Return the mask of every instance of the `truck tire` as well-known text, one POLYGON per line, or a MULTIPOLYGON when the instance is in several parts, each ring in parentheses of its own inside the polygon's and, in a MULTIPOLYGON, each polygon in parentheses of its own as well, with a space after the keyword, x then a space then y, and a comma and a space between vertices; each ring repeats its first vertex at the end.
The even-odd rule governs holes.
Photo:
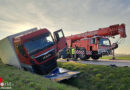
POLYGON ((99 56, 97 55, 92 55, 92 59, 94 60, 98 60, 99 58, 99 56))
POLYGON ((86 59, 87 61, 90 57, 91 56, 86 55, 86 59))
POLYGON ((81 60, 85 60, 86 58, 86 49, 84 48, 80 48, 81 51, 84 51, 84 54, 80 54, 79 56, 81 60))
POLYGON ((86 55, 84 54, 80 54, 80 58, 81 60, 85 60, 86 59, 86 55))

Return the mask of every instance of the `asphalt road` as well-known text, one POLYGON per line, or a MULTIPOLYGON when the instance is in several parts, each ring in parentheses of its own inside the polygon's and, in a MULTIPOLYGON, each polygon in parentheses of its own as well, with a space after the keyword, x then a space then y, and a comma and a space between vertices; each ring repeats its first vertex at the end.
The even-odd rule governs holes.
MULTIPOLYGON (((103 59, 99 59, 101 60, 93 61, 95 60, 82 61, 81 60, 75 61, 74 62, 86 64, 90 64, 103 65, 111 65, 122 66, 120 67, 126 66, 130 67, 130 60, 111 60, 103 59)), ((63 59, 58 59, 58 61, 63 62, 67 62, 67 60, 63 59)), ((69 61, 74 61, 72 60, 71 60, 69 61)))

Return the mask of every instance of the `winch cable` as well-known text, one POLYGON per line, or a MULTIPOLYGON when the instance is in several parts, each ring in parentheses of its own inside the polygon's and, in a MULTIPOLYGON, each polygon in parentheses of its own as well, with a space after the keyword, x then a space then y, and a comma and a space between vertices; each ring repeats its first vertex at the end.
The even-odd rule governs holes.
POLYGON ((125 38, 118 38, 118 40, 116 42, 118 45, 123 43, 124 41, 125 43, 125 38))

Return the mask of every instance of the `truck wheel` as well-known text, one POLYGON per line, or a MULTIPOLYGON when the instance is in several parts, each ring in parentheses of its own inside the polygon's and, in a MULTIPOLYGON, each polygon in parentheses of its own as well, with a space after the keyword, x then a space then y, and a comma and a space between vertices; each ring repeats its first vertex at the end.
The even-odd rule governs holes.
POLYGON ((86 55, 84 54, 80 54, 80 58, 81 60, 85 60, 86 59, 86 55))
POLYGON ((99 58, 99 56, 97 55, 92 55, 92 59, 94 60, 98 60, 99 58))
POLYGON ((87 61, 90 57, 91 56, 86 55, 86 59, 87 61))
POLYGON ((86 58, 86 49, 84 48, 79 48, 81 49, 79 50, 84 52, 84 54, 80 54, 79 56, 81 60, 85 60, 86 58))

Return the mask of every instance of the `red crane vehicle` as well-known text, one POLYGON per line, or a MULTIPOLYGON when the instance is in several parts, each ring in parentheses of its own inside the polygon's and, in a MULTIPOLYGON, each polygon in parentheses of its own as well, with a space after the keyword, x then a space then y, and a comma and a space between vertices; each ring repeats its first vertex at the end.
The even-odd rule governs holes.
POLYGON ((96 60, 103 56, 104 55, 108 55, 112 53, 112 51, 118 47, 118 44, 116 43, 111 44, 111 40, 110 42, 109 37, 113 37, 117 35, 120 35, 120 38, 126 38, 125 25, 126 24, 120 24, 122 25, 117 24, 116 25, 112 25, 108 27, 104 28, 99 28, 98 30, 86 32, 84 33, 73 35, 66 37, 67 44, 68 48, 73 48, 78 47, 78 49, 76 49, 75 54, 76 54, 76 58, 78 58, 78 57, 83 60, 89 59, 90 57, 95 60, 96 60))
POLYGON ((0 41, 0 57, 3 63, 6 64, 14 66, 18 68, 22 69, 35 73, 42 75, 43 75, 47 78, 51 79, 55 81, 59 81, 70 78, 79 73, 79 72, 70 71, 62 68, 58 68, 57 65, 57 53, 66 47, 66 40, 65 38, 62 30, 55 31, 53 34, 54 34, 54 39, 52 36, 49 30, 45 28, 38 30, 37 28, 33 28, 35 29, 32 29, 25 31, 12 35, 9 36, 1 40, 0 41))

